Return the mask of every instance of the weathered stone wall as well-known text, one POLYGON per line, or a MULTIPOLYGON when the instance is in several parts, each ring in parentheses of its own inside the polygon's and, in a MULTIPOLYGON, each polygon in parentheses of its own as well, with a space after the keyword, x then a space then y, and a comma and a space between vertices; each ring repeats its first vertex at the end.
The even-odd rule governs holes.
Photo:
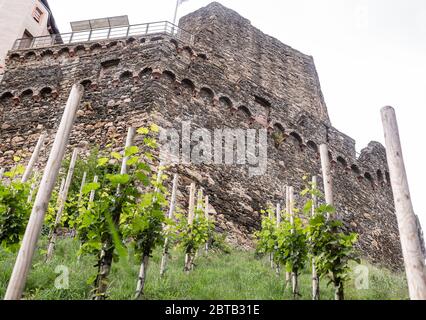
POLYGON ((318 76, 315 69, 313 58, 289 47, 278 40, 263 33, 251 25, 250 21, 242 17, 237 13, 224 7, 217 3, 211 3, 208 10, 201 9, 180 19, 180 27, 191 32, 194 36, 197 46, 207 53, 214 64, 221 68, 227 75, 230 81, 237 83, 242 82, 251 82, 266 89, 278 99, 277 103, 283 108, 294 106, 301 112, 309 113, 329 125, 329 118, 321 91, 318 76))
MULTIPOLYGON (((195 44, 191 47, 167 37, 138 38, 13 52, 9 53, 6 73, 0 87, 0 166, 11 166, 13 154, 29 155, 40 133, 47 130, 51 142, 71 86, 75 82, 82 83, 86 90, 70 142, 71 146, 105 145, 115 141, 121 146, 128 126, 141 126, 148 122, 154 122, 164 127, 173 127, 180 130, 183 121, 191 121, 193 130, 200 127, 212 130, 218 128, 268 128, 268 173, 259 177, 249 177, 245 166, 190 165, 176 168, 184 178, 183 184, 195 181, 206 190, 216 211, 221 230, 226 231, 231 240, 244 246, 250 244, 250 236, 260 223, 260 211, 268 201, 273 202, 282 201, 282 186, 288 184, 301 191, 303 174, 320 175, 318 147, 321 143, 329 143, 332 159, 337 208, 349 229, 360 233, 359 249, 370 261, 394 268, 401 266, 401 253, 396 220, 387 170, 384 147, 374 141, 357 156, 355 150, 355 141, 331 126, 312 58, 288 47, 252 27, 248 21, 229 9, 215 3, 181 19, 181 27, 195 35, 195 44)), ((182 202, 187 191, 183 185, 180 190, 182 202)))

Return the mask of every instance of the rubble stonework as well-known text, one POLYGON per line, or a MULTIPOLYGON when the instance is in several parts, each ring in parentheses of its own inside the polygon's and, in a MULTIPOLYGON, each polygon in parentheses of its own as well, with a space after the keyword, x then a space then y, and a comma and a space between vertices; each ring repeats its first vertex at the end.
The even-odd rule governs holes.
POLYGON ((268 167, 265 175, 251 178, 244 166, 181 165, 174 169, 183 176, 180 189, 183 207, 187 191, 184 185, 194 181, 205 189, 217 214, 220 229, 228 234, 230 240, 242 246, 251 246, 251 234, 260 227, 260 210, 269 202, 283 201, 282 186, 291 184, 298 192, 304 188, 302 179, 304 175, 322 175, 318 150, 320 144, 327 143, 330 149, 336 206, 348 229, 358 232, 360 236, 358 246, 364 257, 374 263, 397 269, 403 265, 384 146, 373 141, 357 156, 353 139, 340 132, 331 125, 312 57, 303 54, 254 28, 248 20, 216 2, 180 19, 180 27, 192 33, 195 38, 194 45, 189 46, 165 35, 154 37, 139 37, 9 52, 7 60, 7 69, 0 87, 0 166, 11 166, 14 154, 29 155, 42 131, 48 132, 50 146, 72 83, 82 83, 86 90, 71 137, 70 146, 106 145, 116 140, 121 146, 128 126, 141 126, 152 121, 165 128, 173 127, 180 131, 183 121, 191 121, 193 129, 240 128, 268 129, 268 167))

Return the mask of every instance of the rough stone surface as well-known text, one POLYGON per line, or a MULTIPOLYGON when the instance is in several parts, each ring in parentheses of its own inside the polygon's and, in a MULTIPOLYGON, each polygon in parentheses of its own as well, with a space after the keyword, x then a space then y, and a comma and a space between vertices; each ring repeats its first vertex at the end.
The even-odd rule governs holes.
MULTIPOLYGON (((122 145, 128 126, 141 126, 152 121, 163 127, 174 127, 180 130, 182 121, 191 121, 193 130, 197 128, 268 128, 268 170, 264 176, 250 178, 244 166, 191 165, 175 168, 183 177, 181 185, 187 185, 192 181, 205 188, 220 224, 219 229, 227 233, 230 240, 246 247, 251 244, 251 233, 260 226, 260 210, 269 202, 283 201, 282 186, 291 184, 299 192, 303 186, 302 178, 304 174, 321 175, 318 146, 326 142, 330 148, 336 205, 348 229, 360 233, 359 248, 365 258, 390 268, 399 268, 403 265, 384 146, 372 141, 357 157, 354 140, 332 127, 321 91, 319 80, 312 57, 303 54, 254 28, 248 20, 217 3, 213 3, 181 19, 180 26, 195 35, 195 43, 191 46, 177 42, 167 36, 134 38, 10 52, 7 61, 7 69, 0 87, 0 166, 11 166, 14 154, 29 157, 41 132, 47 131, 49 135, 48 147, 42 156, 44 162, 57 127, 72 83, 82 83, 86 89, 69 146, 105 145, 115 141, 117 147, 122 145)), ((180 198, 184 206, 187 189, 182 186, 180 198)))

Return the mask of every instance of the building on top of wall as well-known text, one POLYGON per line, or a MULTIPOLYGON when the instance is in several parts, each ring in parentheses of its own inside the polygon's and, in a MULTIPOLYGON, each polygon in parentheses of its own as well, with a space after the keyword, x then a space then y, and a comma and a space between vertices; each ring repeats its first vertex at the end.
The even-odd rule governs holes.
MULTIPOLYGON (((16 40, 19 39, 27 38, 28 44, 36 37, 52 34, 58 34, 59 32, 47 0, 0 0, 0 77, 4 73, 5 59, 8 51, 12 49, 16 40)), ((20 45, 26 45, 24 40, 20 45)))

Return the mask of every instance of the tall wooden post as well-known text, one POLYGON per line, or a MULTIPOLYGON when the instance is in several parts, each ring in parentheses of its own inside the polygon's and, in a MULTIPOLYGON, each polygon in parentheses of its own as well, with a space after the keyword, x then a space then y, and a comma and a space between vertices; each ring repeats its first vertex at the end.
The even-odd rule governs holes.
POLYGON ((281 216, 281 204, 278 202, 276 206, 276 224, 278 228, 280 226, 282 217, 281 216))
MULTIPOLYGON (((89 197, 89 204, 91 203, 93 203, 95 196, 96 191, 95 190, 91 190, 89 197)), ((95 183, 99 182, 98 181, 98 177, 99 176, 95 175, 93 181, 95 183)), ((78 255, 77 260, 78 264, 81 260, 81 255, 82 254, 78 255)), ((80 241, 80 251, 82 247, 82 244, 80 241)), ((89 205, 88 204, 88 207, 89 209, 89 205)), ((86 177, 87 179, 87 176, 86 177)))
MULTIPOLYGON (((173 219, 176 203, 176 198, 178 185, 178 181, 179 177, 176 173, 173 180, 172 191, 168 215, 168 219, 173 219)), ((161 262, 160 271, 160 277, 164 276, 166 269, 167 264, 167 260, 169 253, 169 239, 167 236, 165 239, 162 258, 161 262)))
POLYGON ((46 135, 44 132, 39 138, 35 148, 33 152, 29 162, 21 179, 22 184, 23 183, 27 182, 30 178, 34 167, 37 162, 46 137, 46 135))
POLYGON ((5 300, 16 300, 21 298, 29 271, 31 266, 34 253, 44 220, 45 213, 52 193, 66 148, 76 115, 77 110, 84 91, 82 85, 74 85, 72 89, 63 114, 44 172, 32 211, 22 242, 8 286, 5 296, 5 300))
MULTIPOLYGON (((89 203, 93 203, 95 196, 96 191, 95 190, 91 190, 89 197, 89 203)), ((99 178, 97 177, 99 176, 95 175, 93 181, 95 183, 97 183, 99 178)))
POLYGON ((397 121, 395 111, 392 107, 384 107, 381 111, 386 147, 388 164, 393 193, 403 255, 410 296, 411 300, 426 300, 426 273, 425 264, 421 248, 421 244, 418 233, 414 211, 412 204, 402 151, 397 121))
MULTIPOLYGON (((273 256, 273 254, 271 251, 269 254, 269 260, 271 269, 274 269, 275 267, 273 256)), ((268 201, 268 216, 269 220, 272 220, 274 216, 273 215, 273 211, 272 213, 271 206, 272 206, 268 201)))
POLYGON ((190 187, 189 208, 188 206, 188 225, 193 225, 194 220, 195 208, 195 183, 192 183, 190 187))
POLYGON ((39 171, 36 171, 34 175, 34 180, 32 184, 31 185, 30 190, 30 194, 28 196, 27 202, 30 203, 31 203, 33 199, 34 191, 36 190, 38 182, 39 182, 40 175, 39 171))
MULTIPOLYGON (((333 187, 331 170, 329 153, 327 144, 322 144, 320 147, 321 164, 322 168, 324 188, 325 198, 327 204, 334 207, 333 187)), ((344 291, 343 284, 341 281, 339 284, 335 284, 335 300, 343 300, 344 296, 344 291)), ((328 211, 326 215, 327 220, 331 219, 330 218, 330 214, 328 211)))
POLYGON ((62 191, 59 195, 59 205, 58 210, 56 214, 55 222, 49 238, 49 241, 46 258, 46 261, 49 261, 52 257, 57 237, 58 229, 60 224, 67 199, 70 186, 71 186, 72 179, 78 154, 78 147, 73 152, 70 163, 68 173, 66 179, 65 184, 62 191))
MULTIPOLYGON (((198 220, 199 218, 200 212, 202 212, 203 204, 203 189, 201 188, 199 188, 197 196, 196 208, 197 208, 195 216, 195 219, 198 220)), ((194 255, 194 260, 192 261, 194 264, 195 259, 197 259, 199 255, 199 250, 197 250, 194 255)))
MULTIPOLYGON (((134 138, 136 134, 136 129, 131 127, 131 128, 128 129, 128 131, 126 139, 125 150, 131 147, 132 147, 134 138)), ((128 169, 127 163, 129 159, 129 157, 123 156, 121 169, 120 174, 127 174, 127 167, 128 169)))
MULTIPOLYGON (((160 162, 158 168, 157 173, 157 177, 156 181, 157 185, 161 183, 162 181, 163 172, 165 168, 163 162, 160 162)), ((160 187, 156 186, 154 192, 157 193, 159 192, 159 188, 160 187)), ((156 197, 153 198, 156 199, 156 197)))
MULTIPOLYGON (((95 288, 93 298, 93 300, 105 300, 106 298, 105 294, 107 293, 108 283, 107 279, 110 273, 113 260, 113 256, 115 248, 112 236, 109 234, 103 244, 98 263, 98 272, 97 277, 95 281, 95 288)), ((130 127, 128 130, 126 140, 125 147, 125 151, 132 146, 136 132, 135 128, 130 127)), ((124 150, 120 174, 122 175, 127 174, 128 167, 127 163, 130 158, 125 156, 125 152, 124 150)), ((113 224, 117 224, 119 223, 121 212, 121 208, 117 207, 114 211, 111 216, 113 224)), ((116 197, 119 198, 121 197, 121 187, 122 186, 118 185, 116 193, 116 197)))
MULTIPOLYGON (((204 212, 206 221, 209 222, 210 217, 209 216, 209 196, 207 195, 205 196, 204 205, 205 205, 204 212)), ((209 234, 209 239, 207 241, 205 245, 205 253, 208 254, 209 248, 210 236, 209 234)))
POLYGON ((82 181, 80 186, 79 193, 79 194, 78 202, 79 206, 82 200, 83 193, 83 189, 86 183, 87 173, 88 172, 84 172, 83 174, 82 181))
POLYGON ((289 210, 290 224, 293 225, 294 225, 294 189, 293 187, 289 187, 289 210))
MULTIPOLYGON (((278 201, 276 208, 276 227, 279 228, 281 223, 281 205, 278 201)), ((276 275, 279 276, 280 274, 280 263, 278 262, 276 262, 276 275)))
MULTIPOLYGON (((188 226, 192 226, 194 221, 195 197, 195 192, 196 186, 195 188, 195 183, 192 183, 190 186, 189 204, 188 209, 188 226)), ((185 270, 188 274, 192 269, 192 263, 193 257, 192 259, 193 252, 188 252, 187 250, 185 257, 185 270)))
MULTIPOLYGON (((312 264, 312 299, 314 300, 318 300, 320 299, 320 295, 319 278, 316 269, 315 262, 313 259, 312 264)), ((314 193, 312 196, 312 203, 311 216, 314 216, 317 206, 317 197, 314 193)), ((312 179, 312 189, 315 190, 317 189, 317 176, 313 176, 312 179)))
MULTIPOLYGON (((142 261, 140 267, 137 284, 136 288, 135 299, 139 299, 143 294, 144 287, 146 280, 149 261, 149 255, 142 253, 142 261)), ((157 172, 157 180, 156 178, 157 185, 154 190, 154 193, 158 193, 159 189, 158 185, 160 184, 162 180, 163 169, 163 163, 160 163, 157 172)), ((154 195, 153 199, 153 203, 157 201, 157 197, 158 196, 154 195)))
MULTIPOLYGON (((293 187, 289 187, 289 207, 290 223, 293 227, 291 232, 294 233, 294 189, 293 187)), ((291 275, 292 279, 292 291, 295 298, 298 294, 298 278, 296 273, 292 271, 291 275)))
MULTIPOLYGON (((323 179, 325 196, 326 203, 331 206, 334 206, 333 187, 330 162, 329 156, 328 147, 326 144, 322 144, 320 147, 321 164, 322 168, 323 179)), ((329 213, 327 213, 327 217, 329 217, 329 213)))
MULTIPOLYGON (((198 211, 202 210, 203 202, 203 190, 201 187, 198 191, 197 200, 197 210, 198 211)), ((197 212, 197 216, 199 213, 197 212)))
MULTIPOLYGON (((289 215, 290 215, 290 187, 288 186, 285 187, 286 191, 286 214, 289 215)), ((286 288, 288 288, 291 278, 291 273, 287 271, 286 270, 285 279, 286 288)))
POLYGON ((55 208, 56 210, 59 206, 61 195, 63 192, 65 184, 65 178, 62 178, 61 183, 59 186, 58 192, 58 196, 56 200, 56 203, 55 208))

